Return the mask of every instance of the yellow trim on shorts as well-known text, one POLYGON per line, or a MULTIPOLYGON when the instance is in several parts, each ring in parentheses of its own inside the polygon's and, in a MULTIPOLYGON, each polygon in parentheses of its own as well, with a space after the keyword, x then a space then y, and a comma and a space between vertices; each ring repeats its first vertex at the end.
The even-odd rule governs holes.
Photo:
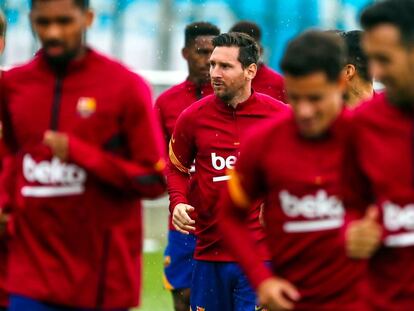
POLYGON ((168 280, 165 274, 165 272, 162 277, 163 285, 166 290, 173 291, 175 289, 172 285, 168 280))

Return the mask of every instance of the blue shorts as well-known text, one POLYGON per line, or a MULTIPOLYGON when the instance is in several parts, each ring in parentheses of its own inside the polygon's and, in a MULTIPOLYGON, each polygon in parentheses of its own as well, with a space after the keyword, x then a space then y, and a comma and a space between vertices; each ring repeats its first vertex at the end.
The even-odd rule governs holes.
POLYGON ((194 261, 193 256, 196 243, 196 237, 192 234, 187 235, 171 229, 168 234, 168 244, 165 250, 164 257, 164 274, 163 279, 164 287, 169 290, 183 289, 190 288, 191 284, 192 275, 194 267, 194 261))
POLYGON ((191 311, 202 310, 239 311, 249 311, 262 310, 256 304, 256 295, 238 264, 234 263, 220 262, 209 262, 196 260, 192 281, 191 294, 191 311))
MULTIPOLYGON (((17 295, 11 295, 9 300, 9 304, 8 311, 67 311, 103 311, 103 309, 93 309, 75 308, 58 306, 45 303, 29 298, 17 295)), ((120 309, 105 309, 105 311, 127 311, 129 308, 122 308, 120 309)))

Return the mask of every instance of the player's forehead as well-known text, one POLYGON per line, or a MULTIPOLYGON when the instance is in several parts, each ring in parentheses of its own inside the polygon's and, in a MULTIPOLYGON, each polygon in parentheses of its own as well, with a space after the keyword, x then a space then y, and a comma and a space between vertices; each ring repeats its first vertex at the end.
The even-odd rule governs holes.
POLYGON ((31 12, 32 15, 38 17, 52 18, 66 16, 81 13, 82 9, 77 5, 74 0, 37 0, 33 5, 31 12))
POLYGON ((321 71, 316 72, 305 75, 299 76, 295 76, 287 74, 285 76, 285 82, 286 88, 289 93, 293 93, 298 94, 305 96, 317 94, 325 91, 332 86, 337 84, 336 81, 329 81, 327 74, 321 71))
POLYGON ((389 23, 384 23, 374 27, 366 31, 365 32, 362 38, 362 43, 363 47, 367 50, 374 48, 372 47, 379 48, 394 48, 403 45, 402 42, 401 34, 399 30, 396 26, 389 23))
POLYGON ((212 39, 213 41, 214 36, 206 35, 200 35, 200 36, 195 37, 193 45, 199 48, 204 48, 202 47, 209 48, 213 49, 212 39))
POLYGON ((240 61, 238 61, 239 53, 239 47, 234 46, 226 47, 228 46, 225 46, 221 47, 215 47, 209 60, 218 63, 236 63, 240 61))

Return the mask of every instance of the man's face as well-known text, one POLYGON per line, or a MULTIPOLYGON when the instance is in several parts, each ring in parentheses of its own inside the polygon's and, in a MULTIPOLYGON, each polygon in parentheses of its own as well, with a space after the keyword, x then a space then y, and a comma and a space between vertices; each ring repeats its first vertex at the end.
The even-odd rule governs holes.
POLYGON ((54 0, 52 1, 36 1, 31 11, 30 16, 33 29, 39 38, 46 55, 52 62, 63 63, 77 56, 81 50, 83 42, 83 35, 87 28, 92 24, 93 18, 93 13, 88 10, 83 10, 75 4, 74 0, 54 0))
POLYGON ((208 82, 210 78, 209 71, 209 59, 214 48, 212 42, 213 36, 199 36, 195 38, 193 43, 186 47, 184 47, 182 53, 188 64, 190 76, 195 80, 201 83, 208 82))
POLYGON ((229 101, 238 95, 241 94, 247 83, 254 78, 256 71, 256 65, 252 64, 247 68, 243 68, 238 59, 239 53, 239 47, 216 47, 213 52, 210 58, 210 74, 213 88, 216 95, 224 101, 229 101))
POLYGON ((390 100, 395 103, 405 103, 414 101, 414 48, 409 48, 402 43, 399 30, 394 26, 390 24, 382 24, 365 32, 363 39, 363 47, 369 59, 370 70, 374 77, 385 85, 390 100))
POLYGON ((344 79, 342 78, 338 81, 329 81, 325 73, 321 72, 318 72, 303 76, 298 77, 286 74, 285 79, 286 88, 289 98, 289 102, 293 109, 296 122, 300 132, 304 137, 311 138, 318 138, 326 132, 339 114, 342 108, 342 96, 344 89, 344 79))

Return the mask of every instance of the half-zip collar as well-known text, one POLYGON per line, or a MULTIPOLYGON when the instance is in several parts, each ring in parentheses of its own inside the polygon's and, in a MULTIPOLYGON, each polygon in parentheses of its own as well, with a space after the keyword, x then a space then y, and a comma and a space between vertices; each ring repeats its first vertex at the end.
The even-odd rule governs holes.
POLYGON ((219 97, 215 96, 215 102, 217 106, 221 111, 229 113, 238 112, 248 111, 250 106, 257 102, 257 98, 256 93, 252 88, 252 90, 251 94, 249 98, 243 102, 239 103, 235 108, 222 100, 219 97))
POLYGON ((207 94, 212 93, 208 91, 211 89, 211 85, 210 82, 207 82, 199 85, 189 80, 188 76, 185 82, 185 88, 189 93, 193 93, 197 99, 198 100, 205 96, 205 94, 207 94))
POLYGON ((43 49, 39 50, 36 55, 39 61, 40 65, 40 67, 46 71, 51 71, 56 75, 66 75, 85 67, 86 65, 90 63, 92 59, 96 56, 96 52, 95 52, 87 46, 86 49, 84 56, 79 59, 73 60, 68 63, 65 69, 58 72, 49 64, 46 58, 46 56, 43 49))

